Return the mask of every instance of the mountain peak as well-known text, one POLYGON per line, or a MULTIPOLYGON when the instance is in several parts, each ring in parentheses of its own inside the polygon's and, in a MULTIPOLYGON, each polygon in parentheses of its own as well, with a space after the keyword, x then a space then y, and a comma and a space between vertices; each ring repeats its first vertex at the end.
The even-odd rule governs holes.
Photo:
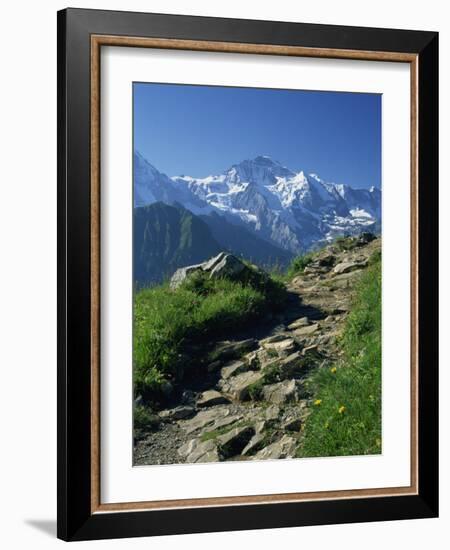
POLYGON ((290 170, 268 155, 259 155, 235 164, 221 174, 200 178, 187 176, 170 178, 156 169, 136 151, 134 167, 134 191, 135 207, 159 201, 169 204, 179 203, 195 214, 208 215, 214 212, 249 229, 263 238, 296 254, 317 242, 329 239, 338 234, 348 233, 352 234, 364 230, 378 231, 381 226, 381 190, 375 187, 370 189, 356 189, 347 185, 331 183, 311 172, 290 170))
POLYGON ((277 161, 273 160, 270 156, 264 155, 259 155, 252 160, 256 164, 270 166, 274 165, 278 165, 279 167, 280 163, 277 161))
POLYGON ((271 185, 276 183, 276 177, 291 177, 295 174, 290 170, 268 156, 259 155, 252 159, 247 159, 235 164, 227 171, 227 175, 234 181, 253 183, 264 185, 271 185))

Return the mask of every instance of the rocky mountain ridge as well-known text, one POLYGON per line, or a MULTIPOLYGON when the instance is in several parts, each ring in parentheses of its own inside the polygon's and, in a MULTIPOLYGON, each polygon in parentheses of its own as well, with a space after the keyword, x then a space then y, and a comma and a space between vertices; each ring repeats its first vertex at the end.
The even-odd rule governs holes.
POLYGON ((379 232, 381 227, 381 190, 374 186, 369 189, 355 189, 345 185, 326 182, 317 175, 294 171, 263 155, 234 165, 222 174, 209 176, 205 178, 194 178, 186 175, 170 177, 160 172, 139 153, 134 154, 134 203, 136 207, 159 201, 169 204, 178 203, 196 215, 208 217, 213 213, 238 226, 244 227, 262 239, 292 254, 298 254, 330 241, 337 235, 348 234, 357 234, 363 231, 379 232))

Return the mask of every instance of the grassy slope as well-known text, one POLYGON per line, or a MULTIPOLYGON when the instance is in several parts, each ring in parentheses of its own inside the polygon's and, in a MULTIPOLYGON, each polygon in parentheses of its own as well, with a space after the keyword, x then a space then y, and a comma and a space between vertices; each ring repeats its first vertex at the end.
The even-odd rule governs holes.
POLYGON ((270 279, 263 284, 251 280, 241 283, 224 280, 210 280, 199 275, 192 277, 178 289, 174 291, 165 286, 140 291, 135 294, 134 317, 134 364, 135 390, 137 394, 141 394, 149 401, 158 402, 167 380, 176 382, 180 380, 193 358, 185 352, 187 347, 197 343, 209 343, 215 339, 228 336, 230 332, 245 326, 248 322, 261 316, 271 309, 283 304, 284 288, 270 279))
POLYGON ((303 442, 298 451, 298 456, 335 456, 363 454, 375 454, 381 452, 381 260, 379 256, 375 256, 370 267, 364 275, 357 290, 353 309, 347 319, 345 329, 339 344, 343 353, 342 358, 333 366, 319 369, 310 380, 309 389, 314 397, 315 403, 306 423, 303 442))

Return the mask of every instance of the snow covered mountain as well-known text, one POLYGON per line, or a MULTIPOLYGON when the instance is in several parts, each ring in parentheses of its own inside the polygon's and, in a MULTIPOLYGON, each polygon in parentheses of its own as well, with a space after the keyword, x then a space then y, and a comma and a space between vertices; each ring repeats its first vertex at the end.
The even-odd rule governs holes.
POLYGON ((135 207, 159 201, 169 204, 179 204, 197 215, 207 216, 214 213, 224 216, 228 222, 243 226, 261 238, 295 254, 302 252, 342 234, 355 234, 365 231, 379 232, 381 228, 381 190, 375 187, 368 189, 355 189, 345 185, 326 182, 314 174, 297 173, 266 156, 259 156, 252 160, 245 160, 232 166, 222 174, 199 178, 184 176, 169 177, 161 173, 136 151, 134 161, 135 207))

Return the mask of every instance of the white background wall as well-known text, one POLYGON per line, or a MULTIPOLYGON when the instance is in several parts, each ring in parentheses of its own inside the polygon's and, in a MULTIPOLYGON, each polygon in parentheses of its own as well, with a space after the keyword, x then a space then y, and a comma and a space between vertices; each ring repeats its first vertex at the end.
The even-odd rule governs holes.
MULTIPOLYGON (((2 5, 0 112, 0 243, 0 374, 0 526, 1 546, 8 549, 24 548, 47 549, 64 543, 55 539, 56 495, 56 30, 56 11, 67 6, 61 1, 32 2, 28 0, 2 5)), ((76 1, 76 7, 82 7, 337 24, 419 29, 440 31, 441 133, 441 322, 441 519, 429 520, 198 535, 84 543, 82 547, 143 548, 151 544, 154 549, 196 548, 295 547, 351 549, 407 546, 411 550, 433 545, 443 547, 450 534, 449 433, 449 354, 446 340, 450 329, 446 309, 449 305, 448 259, 449 216, 443 216, 450 203, 448 153, 450 146, 449 118, 450 76, 450 28, 445 3, 439 0, 399 2, 381 0, 371 3, 354 0, 320 0, 305 3, 280 0, 210 2, 203 0, 105 1, 76 1)))

